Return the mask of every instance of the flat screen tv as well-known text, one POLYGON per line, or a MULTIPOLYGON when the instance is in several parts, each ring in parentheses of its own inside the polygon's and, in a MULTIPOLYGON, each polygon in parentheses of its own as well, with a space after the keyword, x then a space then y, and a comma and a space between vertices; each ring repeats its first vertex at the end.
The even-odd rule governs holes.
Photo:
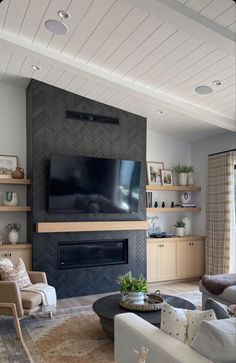
POLYGON ((53 212, 100 213, 136 213, 138 210, 140 186, 141 162, 132 160, 121 160, 69 155, 52 154, 50 164, 49 197, 49 211, 53 212))

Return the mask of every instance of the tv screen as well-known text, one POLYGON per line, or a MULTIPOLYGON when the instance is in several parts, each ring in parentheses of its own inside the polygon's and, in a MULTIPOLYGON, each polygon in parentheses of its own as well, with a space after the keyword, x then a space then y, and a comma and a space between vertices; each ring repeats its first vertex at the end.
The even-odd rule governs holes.
POLYGON ((50 169, 49 192, 49 211, 59 212, 96 213, 134 213, 138 211, 140 183, 141 165, 141 161, 127 160, 120 160, 69 155, 63 155, 55 154, 51 156, 50 169))

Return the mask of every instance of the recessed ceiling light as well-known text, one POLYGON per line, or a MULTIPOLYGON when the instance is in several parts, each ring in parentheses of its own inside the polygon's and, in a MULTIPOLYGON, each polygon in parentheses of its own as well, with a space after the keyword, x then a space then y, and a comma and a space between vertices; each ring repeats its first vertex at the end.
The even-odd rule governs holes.
POLYGON ((218 86, 222 85, 222 81, 218 80, 214 80, 213 82, 212 80, 212 85, 214 86, 218 86))
POLYGON ((68 32, 68 27, 63 23, 57 20, 52 19, 45 21, 45 26, 47 30, 55 34, 59 35, 63 35, 68 32))
POLYGON ((204 86, 199 86, 195 88, 195 92, 201 94, 209 94, 213 92, 213 89, 211 87, 203 85, 204 86))
POLYGON ((40 67, 36 65, 33 65, 31 66, 33 70, 38 71, 42 69, 40 67))
POLYGON ((163 111, 159 109, 158 110, 157 108, 156 113, 160 114, 163 114, 163 111))

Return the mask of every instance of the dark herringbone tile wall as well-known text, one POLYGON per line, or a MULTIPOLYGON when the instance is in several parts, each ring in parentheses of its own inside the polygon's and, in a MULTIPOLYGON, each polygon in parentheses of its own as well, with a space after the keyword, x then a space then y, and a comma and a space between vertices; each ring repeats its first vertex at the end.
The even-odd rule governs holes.
POLYGON ((128 231, 77 233, 64 233, 36 234, 35 229, 35 223, 44 221, 117 220, 144 220, 146 216, 145 208, 146 160, 146 120, 142 117, 68 92, 46 84, 33 80, 27 90, 27 160, 28 176, 33 182, 28 194, 29 202, 32 206, 32 211, 28 217, 28 229, 29 239, 33 244, 33 269, 38 270, 43 270, 47 273, 49 282, 56 287, 59 297, 76 296, 117 290, 116 279, 119 274, 130 270, 135 274, 146 273, 146 244, 144 231, 128 231), (117 214, 74 214, 51 213, 47 212, 48 197, 49 165, 50 157, 52 153, 70 154, 111 158, 139 160, 142 162, 141 189, 138 213, 129 215, 117 214), (123 265, 64 270, 57 270, 57 241, 72 241, 110 239, 129 238, 129 265, 123 265), (115 117, 119 119, 119 125, 105 124, 66 119, 64 110, 69 110, 115 117))

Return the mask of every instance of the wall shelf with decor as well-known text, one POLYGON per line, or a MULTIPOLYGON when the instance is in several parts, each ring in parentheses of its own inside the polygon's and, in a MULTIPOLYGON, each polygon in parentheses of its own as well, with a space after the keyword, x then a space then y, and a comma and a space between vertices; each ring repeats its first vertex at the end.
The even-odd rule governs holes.
MULTIPOLYGON (((0 185, 20 185, 24 186, 25 185, 27 186, 31 184, 31 180, 29 179, 24 179, 6 178, 0 178, 0 185)), ((0 212, 29 212, 31 211, 31 207, 30 206, 18 205, 14 206, 8 205, 1 205, 0 208, 0 212)))
POLYGON ((29 212, 31 211, 31 207, 29 206, 0 206, 0 212, 29 212))
POLYGON ((146 188, 146 190, 153 191, 187 191, 192 192, 197 191, 201 191, 201 187, 193 186, 171 186, 153 185, 147 185, 146 188))
POLYGON ((21 179, 5 178, 0 178, 0 184, 11 185, 9 184, 16 185, 29 185, 31 184, 31 180, 29 179, 21 179))
POLYGON ((147 208, 147 212, 155 212, 159 213, 176 212, 200 212, 201 210, 201 208, 193 208, 187 207, 189 208, 179 207, 168 208, 164 207, 162 208, 158 208, 152 207, 154 208, 147 208))

